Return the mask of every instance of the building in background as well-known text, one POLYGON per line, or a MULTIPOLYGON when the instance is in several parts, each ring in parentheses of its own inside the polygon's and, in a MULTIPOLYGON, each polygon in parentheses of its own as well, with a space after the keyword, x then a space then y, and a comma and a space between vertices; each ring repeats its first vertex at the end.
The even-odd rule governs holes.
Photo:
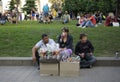
MULTIPOLYGON (((47 4, 50 6, 52 5, 47 1, 49 0, 36 0, 35 3, 36 3, 36 7, 38 10, 38 12, 41 12, 43 8, 44 5, 47 4)), ((0 0, 0 12, 4 12, 8 10, 9 10, 9 4, 11 0, 0 0)), ((20 9, 23 8, 23 7, 26 2, 26 0, 20 0, 19 11, 23 11, 20 9)))
POLYGON ((0 1, 0 12, 2 12, 2 1, 0 1))

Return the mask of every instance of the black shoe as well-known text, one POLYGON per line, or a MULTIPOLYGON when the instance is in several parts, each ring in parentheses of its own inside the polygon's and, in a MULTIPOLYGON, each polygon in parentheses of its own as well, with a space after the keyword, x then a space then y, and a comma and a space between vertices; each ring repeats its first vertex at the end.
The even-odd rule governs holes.
POLYGON ((40 70, 40 66, 38 66, 38 70, 40 70))
POLYGON ((92 68, 92 65, 91 65, 86 68, 92 68))
POLYGON ((80 66, 80 69, 91 68, 92 68, 92 65, 88 65, 90 66, 80 66))

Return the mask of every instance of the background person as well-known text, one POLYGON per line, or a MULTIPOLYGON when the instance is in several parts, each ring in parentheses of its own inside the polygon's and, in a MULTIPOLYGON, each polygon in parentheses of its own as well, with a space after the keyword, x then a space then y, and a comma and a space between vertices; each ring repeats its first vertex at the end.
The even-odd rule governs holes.
POLYGON ((0 24, 3 25, 5 24, 8 19, 5 13, 3 13, 0 18, 0 24))
POLYGON ((105 22, 105 26, 113 26, 113 22, 116 22, 117 20, 113 13, 109 13, 109 14, 106 19, 105 22))
POLYGON ((36 13, 34 8, 32 8, 31 13, 31 20, 34 20, 35 18, 35 13, 36 13))
POLYGON ((63 19, 62 23, 64 24, 69 22, 70 20, 70 16, 66 10, 64 16, 63 14, 63 19))
POLYGON ((49 7, 47 3, 45 6, 44 4, 43 10, 44 16, 47 17, 49 13, 49 7))

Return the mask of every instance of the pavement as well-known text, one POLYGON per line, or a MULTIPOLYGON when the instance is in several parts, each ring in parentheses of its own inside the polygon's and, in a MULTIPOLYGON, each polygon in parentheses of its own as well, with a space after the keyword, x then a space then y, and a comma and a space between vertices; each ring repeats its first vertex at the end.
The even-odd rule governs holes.
POLYGON ((52 76, 40 76, 40 71, 38 70, 37 69, 35 66, 0 66, 0 82, 120 82, 120 67, 113 67, 115 66, 107 67, 94 67, 90 69, 80 69, 80 76, 76 77, 68 77, 52 76))

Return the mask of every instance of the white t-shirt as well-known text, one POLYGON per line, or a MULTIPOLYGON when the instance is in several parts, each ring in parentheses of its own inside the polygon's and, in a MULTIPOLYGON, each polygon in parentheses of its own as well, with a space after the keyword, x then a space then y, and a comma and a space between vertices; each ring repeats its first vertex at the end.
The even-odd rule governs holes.
MULTIPOLYGON (((35 46, 35 47, 40 48, 43 46, 46 46, 43 41, 44 40, 40 40, 35 46)), ((49 39, 49 42, 47 44, 51 45, 56 43, 55 42, 53 39, 49 39)))

